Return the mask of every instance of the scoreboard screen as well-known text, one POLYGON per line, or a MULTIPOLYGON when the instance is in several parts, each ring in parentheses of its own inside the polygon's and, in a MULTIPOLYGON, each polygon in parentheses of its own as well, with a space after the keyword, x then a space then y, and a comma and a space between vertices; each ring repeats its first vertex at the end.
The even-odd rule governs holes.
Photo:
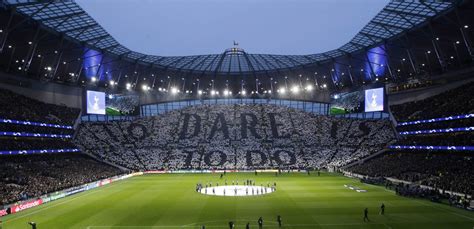
POLYGON ((86 93, 86 106, 87 114, 94 114, 105 115, 106 113, 105 93, 104 92, 94 91, 89 91, 89 89, 86 93))
POLYGON ((365 90, 365 112, 370 112, 383 111, 384 109, 384 88, 376 88, 372 89, 369 89, 365 90))

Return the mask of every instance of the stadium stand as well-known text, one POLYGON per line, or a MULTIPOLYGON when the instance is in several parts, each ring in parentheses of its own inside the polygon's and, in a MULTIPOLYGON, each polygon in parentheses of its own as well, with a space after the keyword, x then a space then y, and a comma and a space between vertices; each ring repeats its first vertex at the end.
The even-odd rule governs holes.
POLYGON ((81 110, 73 108, 44 103, 13 92, 5 89, 0 89, 0 105, 2 108, 0 111, 0 118, 7 119, 50 123, 66 125, 72 125, 77 118, 81 110))
POLYGON ((0 154, 17 154, 27 153, 21 151, 30 150, 47 150, 76 149, 77 147, 71 142, 74 132, 72 125, 78 117, 80 110, 46 103, 20 95, 8 90, 0 89, 0 103, 2 106, 0 113, 0 154), (15 153, 9 152, 12 151, 18 151, 15 153))
MULTIPOLYGON (((349 167, 347 171, 363 175, 375 179, 395 178, 403 181, 414 182, 410 185, 398 184, 395 189, 399 195, 422 197, 434 200, 447 199, 454 204, 462 203, 460 207, 466 207, 466 198, 460 199, 454 195, 446 194, 445 190, 470 195, 474 194, 473 178, 474 174, 474 159, 471 153, 461 152, 454 148, 448 151, 420 150, 402 149, 388 152, 370 159, 361 164, 349 167)), ((467 115, 474 112, 473 94, 474 84, 472 82, 424 100, 392 106, 392 111, 399 124, 408 121, 416 121, 403 125, 399 125, 395 128, 401 133, 401 138, 393 145, 418 146, 474 146, 473 124, 474 118, 467 115), (455 131, 454 128, 460 128, 464 131, 455 131), (458 116, 451 120, 450 116, 458 116), (411 134, 402 134, 406 131, 411 134)))
POLYGON ((74 142, 84 151, 92 153, 107 161, 135 170, 190 169, 229 168, 243 169, 266 168, 320 168, 330 166, 341 166, 381 150, 395 138, 388 120, 354 120, 315 115, 291 108, 268 105, 199 105, 169 112, 163 115, 133 121, 101 123, 82 123, 74 142))
POLYGON ((406 103, 398 105, 391 106, 391 110, 397 121, 406 121, 423 119, 444 117, 454 115, 469 114, 474 112, 474 94, 472 93, 474 90, 474 82, 471 82, 462 86, 423 100, 406 103))
POLYGON ((473 174, 474 168, 474 157, 468 153, 431 152, 424 151, 420 152, 416 151, 406 151, 404 152, 396 151, 386 153, 367 162, 350 168, 350 172, 376 177, 391 177, 407 181, 415 182, 418 184, 425 185, 439 189, 474 195, 474 178, 473 174))
POLYGON ((32 150, 55 149, 67 149, 76 148, 76 146, 68 140, 62 139, 52 139, 46 138, 42 139, 24 138, 20 138, 12 139, 6 138, 8 139, 0 139, 1 150, 32 150))
POLYGON ((2 163, 0 163, 0 205, 3 205, 53 192, 120 174, 121 170, 99 162, 83 154, 71 153, 67 154, 22 155, 18 156, 2 156, 2 163))

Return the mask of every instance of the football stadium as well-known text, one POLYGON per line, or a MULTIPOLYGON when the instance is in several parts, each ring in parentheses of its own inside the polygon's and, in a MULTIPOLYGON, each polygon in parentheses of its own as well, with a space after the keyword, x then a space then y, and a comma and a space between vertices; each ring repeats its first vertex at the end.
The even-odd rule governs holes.
POLYGON ((296 228, 335 229, 350 228, 419 229, 445 228, 473 229, 474 223, 474 0, 117 0, 0 0, 0 229, 115 229, 296 228))

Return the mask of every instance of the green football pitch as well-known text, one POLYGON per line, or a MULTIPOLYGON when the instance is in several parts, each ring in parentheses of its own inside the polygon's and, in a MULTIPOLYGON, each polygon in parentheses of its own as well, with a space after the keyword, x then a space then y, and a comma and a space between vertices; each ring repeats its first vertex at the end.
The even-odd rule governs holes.
POLYGON ((474 228, 474 213, 419 199, 400 197, 382 187, 363 184, 357 180, 330 173, 322 173, 319 177, 314 174, 309 176, 303 173, 283 174, 276 178, 274 174, 228 173, 223 179, 219 179, 219 174, 167 174, 138 176, 75 195, 15 214, 4 217, 3 229, 15 229, 30 228, 27 222, 33 221, 37 223, 38 229, 71 228, 94 229, 113 229, 198 228, 203 224, 208 228, 229 228, 228 221, 234 221, 237 228, 245 228, 245 223, 250 222, 251 228, 258 228, 257 219, 262 215, 264 222, 264 228, 278 228, 276 220, 277 215, 281 215, 283 220, 283 228, 445 228, 474 228), (252 197, 208 196, 196 192, 195 187, 198 182, 224 183, 225 178, 230 184, 232 180, 254 179, 258 185, 277 182, 277 189, 274 193, 252 197), (353 185, 368 191, 364 193, 360 193, 343 186, 353 185), (363 210, 366 206, 369 210, 369 222, 363 222, 363 210), (386 206, 386 215, 379 215, 379 207, 383 202, 386 206))

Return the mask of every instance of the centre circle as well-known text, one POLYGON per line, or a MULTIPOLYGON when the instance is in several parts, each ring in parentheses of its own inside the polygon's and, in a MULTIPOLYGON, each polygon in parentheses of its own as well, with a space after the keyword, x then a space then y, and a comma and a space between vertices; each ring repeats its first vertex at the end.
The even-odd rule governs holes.
POLYGON ((269 194, 277 190, 273 187, 256 186, 238 185, 231 185, 229 186, 218 186, 203 188, 199 191, 201 194, 219 196, 257 196, 262 195, 269 194))

